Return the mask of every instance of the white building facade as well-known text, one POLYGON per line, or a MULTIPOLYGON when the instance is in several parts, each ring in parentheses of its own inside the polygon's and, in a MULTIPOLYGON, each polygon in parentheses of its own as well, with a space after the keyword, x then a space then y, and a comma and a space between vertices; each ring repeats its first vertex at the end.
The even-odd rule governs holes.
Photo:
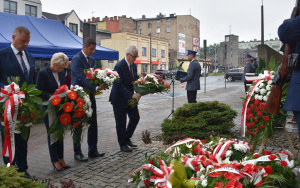
POLYGON ((22 15, 26 15, 41 18, 42 16, 42 5, 40 0, 0 0, 0 11, 3 12, 14 14, 22 15))

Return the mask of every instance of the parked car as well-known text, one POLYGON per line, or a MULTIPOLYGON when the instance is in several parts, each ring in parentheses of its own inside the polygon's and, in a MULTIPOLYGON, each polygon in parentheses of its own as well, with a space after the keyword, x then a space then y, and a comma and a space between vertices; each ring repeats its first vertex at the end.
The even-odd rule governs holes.
POLYGON ((166 72, 166 77, 169 78, 173 78, 173 76, 176 76, 178 69, 174 69, 172 70, 167 73, 166 72))
POLYGON ((226 72, 225 77, 225 79, 229 80, 227 81, 242 80, 244 69, 238 68, 233 68, 235 69, 230 69, 226 72))
POLYGON ((208 74, 208 70, 206 70, 206 75, 204 73, 204 69, 201 69, 201 75, 203 78, 205 75, 207 78, 208 74))
POLYGON ((164 79, 166 78, 166 73, 167 75, 169 71, 164 69, 159 69, 155 71, 155 74, 159 76, 164 79))

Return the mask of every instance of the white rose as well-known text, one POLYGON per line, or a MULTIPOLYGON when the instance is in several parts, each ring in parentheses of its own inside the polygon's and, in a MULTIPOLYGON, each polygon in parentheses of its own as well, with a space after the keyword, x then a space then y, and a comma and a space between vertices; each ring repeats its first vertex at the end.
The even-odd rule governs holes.
POLYGON ((258 86, 261 88, 262 88, 266 85, 263 83, 262 83, 258 86))
POLYGON ((255 100, 258 99, 259 95, 255 94, 257 95, 254 96, 255 100))
POLYGON ((208 186, 207 185, 207 179, 203 179, 205 180, 202 180, 201 185, 204 187, 208 186))
POLYGON ((269 96, 271 91, 268 91, 267 94, 267 96, 269 96))
POLYGON ((255 87, 254 91, 256 92, 254 93, 259 93, 260 89, 257 87, 255 87))
POLYGON ((267 91, 265 90, 267 89, 261 89, 260 92, 260 94, 264 95, 267 91))
POLYGON ((267 85, 266 88, 267 91, 270 91, 272 86, 271 85, 267 85))
POLYGON ((262 95, 259 95, 258 98, 260 101, 264 98, 263 97, 262 95))
POLYGON ((227 154, 224 156, 229 157, 232 155, 233 151, 231 150, 227 150, 226 153, 227 154))
POLYGON ((268 85, 272 85, 273 81, 271 80, 270 79, 267 83, 268 85))
POLYGON ((268 96, 264 96, 263 99, 266 103, 266 100, 267 102, 268 96))

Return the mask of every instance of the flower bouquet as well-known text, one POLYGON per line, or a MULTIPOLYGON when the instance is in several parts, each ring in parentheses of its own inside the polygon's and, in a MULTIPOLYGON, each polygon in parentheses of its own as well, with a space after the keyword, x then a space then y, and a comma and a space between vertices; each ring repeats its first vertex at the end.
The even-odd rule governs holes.
MULTIPOLYGON (((85 72, 86 77, 91 84, 97 86, 104 84, 108 87, 112 85, 115 81, 119 80, 119 76, 117 72, 107 68, 108 69, 103 70, 99 68, 95 69, 93 68, 89 68, 91 69, 86 69, 85 72)), ((97 91, 93 94, 98 95, 102 94, 102 92, 98 91, 97 91)), ((89 89, 85 88, 84 89, 85 91, 89 93, 92 93, 89 89)))
POLYGON ((57 90, 49 100, 48 108, 47 110, 49 121, 49 125, 50 125, 48 133, 51 137, 52 144, 58 140, 62 142, 64 134, 69 129, 74 136, 75 144, 79 144, 81 140, 82 136, 83 129, 89 125, 89 120, 92 115, 93 109, 92 111, 89 95, 84 91, 82 87, 76 85, 69 90, 67 86, 63 85, 57 90))
POLYGON ((25 81, 20 89, 18 83, 20 81, 19 77, 15 77, 11 79, 7 78, 10 85, 4 86, 5 89, 1 88, 0 99, 0 119, 4 122, 5 130, 5 137, 3 145, 3 151, 2 155, 9 156, 10 164, 13 158, 15 150, 14 139, 14 133, 20 134, 23 139, 27 141, 28 137, 29 127, 34 124, 38 124, 41 117, 39 107, 42 102, 38 95, 40 95, 41 91, 37 89, 34 84, 28 85, 25 81))
POLYGON ((235 188, 264 187, 291 187, 296 184, 295 176, 292 171, 296 163, 290 158, 290 154, 286 152, 281 152, 273 153, 269 151, 264 151, 261 155, 257 154, 251 155, 248 142, 231 139, 227 139, 219 138, 213 139, 207 142, 189 138, 177 142, 166 150, 155 155, 146 156, 146 161, 141 167, 130 174, 129 182, 135 182, 137 187, 161 187, 168 188, 172 187, 178 188, 182 187, 193 188, 229 188, 237 187, 235 188))
MULTIPOLYGON (((152 93, 165 92, 169 92, 170 88, 170 87, 169 83, 166 82, 161 79, 161 78, 154 74, 146 74, 145 76, 140 78, 133 83, 135 92, 140 94, 142 96, 152 93)), ((138 104, 138 101, 135 99, 133 98, 129 100, 128 104, 133 108, 138 104)))

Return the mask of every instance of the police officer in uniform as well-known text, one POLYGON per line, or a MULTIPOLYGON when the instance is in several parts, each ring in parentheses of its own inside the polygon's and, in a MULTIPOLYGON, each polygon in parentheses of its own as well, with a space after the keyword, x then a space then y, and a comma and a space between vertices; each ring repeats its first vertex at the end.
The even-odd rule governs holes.
POLYGON ((245 79, 246 73, 255 73, 255 68, 252 62, 251 61, 252 56, 251 56, 247 54, 246 54, 245 58, 246 62, 245 64, 243 78, 244 82, 245 92, 247 92, 249 88, 247 85, 248 84, 252 84, 252 81, 248 81, 245 79))

